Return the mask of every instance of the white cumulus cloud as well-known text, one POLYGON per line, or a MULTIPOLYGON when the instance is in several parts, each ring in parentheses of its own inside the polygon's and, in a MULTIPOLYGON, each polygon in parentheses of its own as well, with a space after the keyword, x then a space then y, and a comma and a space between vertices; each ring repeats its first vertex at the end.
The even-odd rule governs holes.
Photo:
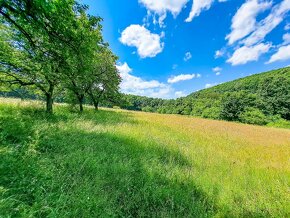
POLYGON ((235 51, 232 56, 232 57, 227 60, 227 62, 232 64, 233 65, 239 65, 244 64, 251 61, 257 61, 260 56, 261 55, 269 51, 271 44, 267 44, 261 43, 254 46, 249 46, 251 47, 245 46, 241 47, 236 50, 235 51))
POLYGON ((195 78, 199 78, 202 76, 199 74, 181 74, 179 75, 170 77, 168 80, 168 83, 172 83, 171 84, 180 82, 181 81, 191 80, 191 79, 195 78))
POLYGON ((290 45, 286 45, 288 46, 284 46, 280 47, 276 53, 272 55, 270 59, 267 63, 272 63, 278 61, 284 61, 290 59, 290 45))
POLYGON ((128 65, 126 62, 124 64, 120 63, 116 65, 122 79, 122 81, 120 85, 120 88, 123 93, 130 94, 145 96, 151 97, 166 98, 170 98, 173 94, 173 90, 171 86, 167 84, 162 83, 156 80, 150 80, 148 81, 136 76, 132 75, 132 70, 128 65))
POLYGON ((151 57, 155 57, 158 54, 162 52, 164 45, 165 44, 161 42, 161 38, 165 34, 163 33, 160 35, 152 33, 147 29, 143 26, 137 25, 129 25, 121 34, 121 36, 119 40, 124 44, 130 46, 135 47, 137 48, 137 52, 141 58, 151 57))
POLYGON ((128 65, 126 62, 124 64, 118 63, 116 66, 116 67, 120 74, 123 79, 123 76, 129 74, 131 71, 132 73, 132 70, 128 65))

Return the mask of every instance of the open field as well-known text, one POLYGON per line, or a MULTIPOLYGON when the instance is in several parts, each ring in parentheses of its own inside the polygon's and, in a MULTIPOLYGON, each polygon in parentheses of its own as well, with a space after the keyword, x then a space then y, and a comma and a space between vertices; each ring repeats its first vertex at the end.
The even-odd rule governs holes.
POLYGON ((256 126, 173 115, 166 115, 116 110, 101 110, 96 112, 87 107, 83 114, 70 112, 66 106, 62 105, 55 107, 55 115, 46 116, 40 103, 0 98, 0 217, 30 216, 43 217, 163 217, 289 217, 290 213, 290 130, 256 126))

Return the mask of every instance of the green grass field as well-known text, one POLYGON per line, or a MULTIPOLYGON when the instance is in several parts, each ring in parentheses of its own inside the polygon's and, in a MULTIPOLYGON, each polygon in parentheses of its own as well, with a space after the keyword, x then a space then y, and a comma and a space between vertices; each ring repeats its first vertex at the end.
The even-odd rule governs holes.
POLYGON ((171 115, 164 115, 116 110, 101 110, 97 112, 88 107, 83 114, 73 113, 64 105, 58 105, 53 116, 46 116, 40 103, 0 98, 0 217, 170 217, 290 217, 290 211, 290 130, 256 126, 171 115))

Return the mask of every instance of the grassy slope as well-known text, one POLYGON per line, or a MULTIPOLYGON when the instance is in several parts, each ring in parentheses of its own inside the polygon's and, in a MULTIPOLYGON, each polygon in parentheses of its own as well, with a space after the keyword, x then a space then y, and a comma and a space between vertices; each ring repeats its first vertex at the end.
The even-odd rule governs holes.
POLYGON ((143 216, 184 217, 241 216, 250 217, 265 216, 286 217, 289 213, 289 194, 290 172, 289 160, 290 152, 290 130, 269 128, 171 115, 164 115, 136 112, 102 110, 96 113, 89 109, 82 115, 69 113, 65 107, 57 106, 55 116, 46 118, 39 107, 26 102, 0 99, 0 216, 29 216, 74 217, 119 216, 130 217, 143 216))

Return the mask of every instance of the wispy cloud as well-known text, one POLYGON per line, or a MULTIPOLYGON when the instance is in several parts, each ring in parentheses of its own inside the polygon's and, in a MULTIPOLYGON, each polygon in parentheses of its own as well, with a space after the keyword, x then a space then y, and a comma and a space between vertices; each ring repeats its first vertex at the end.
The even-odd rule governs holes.
POLYGON ((192 8, 190 13, 188 17, 185 21, 187 22, 191 22, 195 16, 196 17, 199 16, 202 11, 207 10, 210 8, 214 1, 215 0, 193 0, 192 8))
POLYGON ((170 77, 168 80, 168 83, 172 83, 170 84, 177 83, 183 81, 190 80, 194 78, 199 78, 202 76, 199 74, 181 74, 179 75, 170 77))
POLYGON ((226 36, 226 40, 227 39, 229 44, 232 44, 237 41, 243 38, 253 31, 257 28, 257 25, 256 18, 258 14, 264 11, 270 7, 272 3, 267 1, 251 0, 247 0, 238 10, 232 19, 231 29, 231 33, 226 36))
POLYGON ((191 53, 190 52, 186 52, 184 57, 184 61, 187 61, 191 59, 192 57, 191 53))
POLYGON ((176 99, 177 98, 183 97, 187 96, 185 95, 187 94, 182 91, 176 91, 175 94, 176 99))
POLYGON ((221 74, 222 68, 218 67, 216 67, 211 70, 218 76, 221 74))
POLYGON ((152 19, 154 24, 159 24, 160 27, 165 27, 164 22, 167 16, 167 12, 172 14, 174 18, 182 11, 182 9, 186 7, 187 3, 191 2, 192 4, 190 13, 188 17, 185 21, 186 22, 190 22, 196 17, 200 15, 202 11, 208 10, 212 6, 214 2, 225 2, 228 0, 173 0, 139 0, 139 3, 143 5, 147 10, 147 14, 145 18, 144 17, 144 21, 147 25, 150 17, 152 17, 152 19), (157 18, 155 17, 158 16, 157 18))
POLYGON ((153 19, 153 23, 158 25, 159 23, 160 27, 165 27, 164 22, 167 16, 167 13, 170 13, 175 17, 179 14, 189 0, 139 0, 139 3, 146 7, 147 11, 146 22, 147 20, 147 23, 151 16, 153 19), (157 14, 158 18, 156 20, 156 16, 157 14))
POLYGON ((252 46, 244 46, 237 49, 233 54, 227 61, 227 62, 232 64, 233 66, 247 63, 251 61, 256 61, 259 59, 260 55, 268 52, 271 46, 271 44, 267 44, 262 43, 252 46))
POLYGON ((225 52, 224 49, 219 49, 221 50, 216 50, 215 53, 215 59, 220 58, 220 57, 224 56, 225 52))
POLYGON ((269 33, 282 22, 287 13, 290 9, 290 0, 284 0, 279 4, 275 5, 268 16, 259 22, 254 32, 246 38, 243 42, 245 45, 249 46, 258 43, 262 42, 269 33))
POLYGON ((205 88, 208 88, 218 85, 218 83, 207 83, 205 86, 205 88))
MULTIPOLYGON (((272 42, 265 42, 265 37, 277 27, 284 19, 287 15, 287 13, 290 9, 290 0, 283 0, 275 5, 274 6, 272 1, 264 0, 247 0, 238 10, 234 16, 232 20, 231 33, 226 36, 229 45, 236 44, 234 51, 227 61, 233 65, 238 65, 245 64, 252 61, 257 61, 261 55, 269 52, 271 47, 272 48, 278 47, 278 51, 287 51, 287 47, 282 48, 280 50, 279 46, 272 46, 272 42), (264 12, 269 9, 271 9, 267 15, 259 21, 257 21, 257 17, 260 13, 264 12)), ((276 56, 268 62, 268 63, 272 63, 278 57, 276 56)), ((287 55, 283 55, 283 59, 288 57, 287 55)), ((282 57, 279 52, 279 57, 282 57)))
POLYGON ((174 69, 172 70, 177 69, 178 65, 177 64, 173 64, 172 69, 174 69))
POLYGON ((281 44, 286 45, 290 44, 290 33, 285 33, 287 34, 284 34, 282 38, 283 38, 283 43, 281 44))

